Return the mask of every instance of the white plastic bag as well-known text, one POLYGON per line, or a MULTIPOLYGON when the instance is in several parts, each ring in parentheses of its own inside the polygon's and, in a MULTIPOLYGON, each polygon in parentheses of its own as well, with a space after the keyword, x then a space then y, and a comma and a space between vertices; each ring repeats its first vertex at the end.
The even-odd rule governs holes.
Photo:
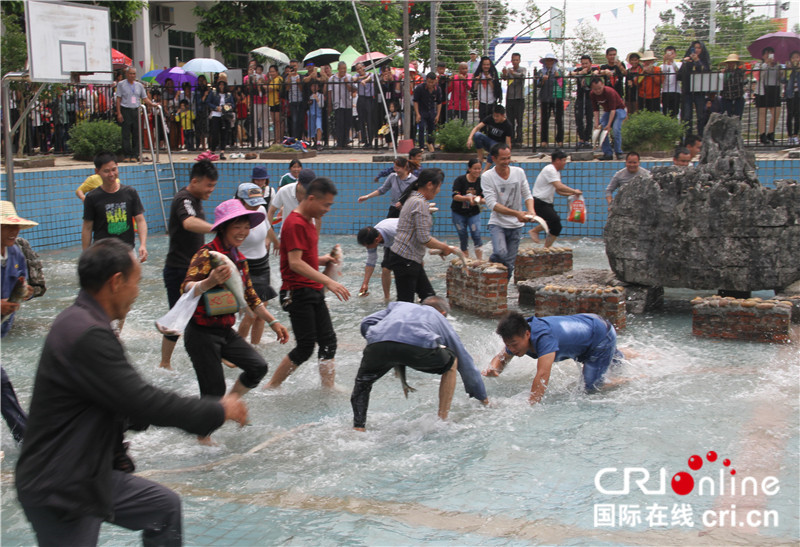
POLYGON ((203 293, 196 296, 193 288, 187 292, 185 292, 168 313, 155 321, 156 328, 163 334, 173 336, 178 336, 183 334, 185 328, 192 316, 203 293))

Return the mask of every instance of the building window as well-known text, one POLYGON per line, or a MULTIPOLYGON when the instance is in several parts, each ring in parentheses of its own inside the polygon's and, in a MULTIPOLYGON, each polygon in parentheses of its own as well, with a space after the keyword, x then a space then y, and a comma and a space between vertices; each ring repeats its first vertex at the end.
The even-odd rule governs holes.
POLYGON ((111 22, 111 47, 133 59, 133 30, 132 25, 125 25, 115 22, 111 22))
POLYGON ((170 64, 177 66, 178 63, 184 63, 195 58, 195 36, 193 32, 169 30, 168 40, 169 44, 169 58, 170 64))
POLYGON ((233 46, 230 51, 237 52, 245 52, 243 53, 230 53, 224 56, 225 64, 230 68, 239 68, 246 71, 249 61, 250 56, 249 55, 248 50, 241 39, 233 40, 233 46))

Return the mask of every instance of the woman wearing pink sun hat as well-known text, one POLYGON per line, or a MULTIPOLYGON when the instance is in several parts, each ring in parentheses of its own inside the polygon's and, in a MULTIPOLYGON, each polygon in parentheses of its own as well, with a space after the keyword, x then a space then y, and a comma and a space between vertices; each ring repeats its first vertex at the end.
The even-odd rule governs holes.
MULTIPOLYGON (((246 259, 237 248, 248 236, 251 228, 263 223, 266 217, 262 210, 248 210, 238 198, 221 202, 215 209, 215 220, 212 229, 217 235, 212 241, 199 249, 192 259, 182 287, 183 292, 192 291, 200 300, 184 333, 184 343, 196 373, 202 396, 223 397, 226 387, 222 366, 223 359, 243 370, 230 391, 242 396, 258 384, 268 371, 267 363, 260 354, 233 329, 238 310, 265 320, 282 344, 288 342, 288 331, 266 308, 253 287, 246 259)), ((199 438, 202 444, 212 444, 209 437, 199 438)))

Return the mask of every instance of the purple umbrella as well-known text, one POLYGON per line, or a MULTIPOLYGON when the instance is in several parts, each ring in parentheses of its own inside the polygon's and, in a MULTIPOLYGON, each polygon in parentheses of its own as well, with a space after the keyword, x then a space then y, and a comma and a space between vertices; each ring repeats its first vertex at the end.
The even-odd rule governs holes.
POLYGON ((761 59, 763 49, 767 47, 772 47, 775 52, 775 60, 779 63, 787 63, 790 59, 791 52, 796 50, 800 52, 800 35, 790 32, 776 32, 761 36, 752 43, 748 48, 749 53, 756 59, 761 59))
POLYGON ((174 67, 170 69, 163 71, 156 76, 156 82, 164 86, 167 79, 172 79, 175 85, 175 89, 180 90, 184 82, 188 82, 193 87, 195 87, 197 83, 197 77, 193 73, 184 71, 184 69, 180 67, 174 67))

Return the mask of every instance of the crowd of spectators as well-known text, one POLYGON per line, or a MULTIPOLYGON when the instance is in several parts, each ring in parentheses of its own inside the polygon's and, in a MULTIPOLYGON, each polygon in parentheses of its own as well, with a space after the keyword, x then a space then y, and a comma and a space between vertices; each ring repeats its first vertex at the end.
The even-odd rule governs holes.
MULTIPOLYGON (((403 134, 403 108, 411 107, 411 134, 421 148, 435 149, 434 131, 447 121, 458 118, 473 126, 493 116, 495 105, 504 104, 512 131, 510 145, 537 144, 541 148, 564 147, 565 135, 576 148, 590 148, 594 112, 591 97, 591 79, 599 78, 621 98, 626 116, 645 109, 680 118, 686 125, 686 132, 701 135, 710 114, 717 111, 741 118, 748 101, 755 106, 758 139, 761 144, 775 144, 776 127, 785 101, 785 132, 789 145, 800 144, 800 52, 793 52, 787 65, 777 64, 772 48, 765 48, 759 61, 745 65, 735 53, 713 68, 705 44, 695 40, 681 57, 675 46, 666 47, 660 59, 652 51, 630 53, 624 62, 613 47, 608 48, 602 61, 583 54, 577 67, 569 67, 552 52, 539 59, 539 67, 529 74, 519 53, 512 53, 506 67, 498 70, 491 58, 471 52, 469 61, 460 62, 451 70, 442 61, 428 74, 419 74, 416 61, 410 67, 411 97, 404 101, 402 71, 385 65, 373 72, 362 64, 313 65, 292 60, 283 70, 251 61, 241 85, 228 85, 226 73, 216 74, 211 82, 202 74, 195 85, 176 86, 171 79, 146 87, 148 100, 164 109, 167 132, 150 115, 148 121, 156 146, 164 146, 168 140, 172 150, 209 150, 223 154, 227 148, 266 147, 276 143, 304 141, 308 147, 383 148, 403 134), (574 137, 565 133, 565 104, 574 108, 574 137)), ((68 153, 68 129, 87 120, 115 119, 116 85, 59 86, 41 95, 28 116, 27 152, 68 153)), ((9 113, 12 125, 19 118, 18 95, 12 93, 9 113)), ((116 79, 124 87, 124 70, 116 79)))

